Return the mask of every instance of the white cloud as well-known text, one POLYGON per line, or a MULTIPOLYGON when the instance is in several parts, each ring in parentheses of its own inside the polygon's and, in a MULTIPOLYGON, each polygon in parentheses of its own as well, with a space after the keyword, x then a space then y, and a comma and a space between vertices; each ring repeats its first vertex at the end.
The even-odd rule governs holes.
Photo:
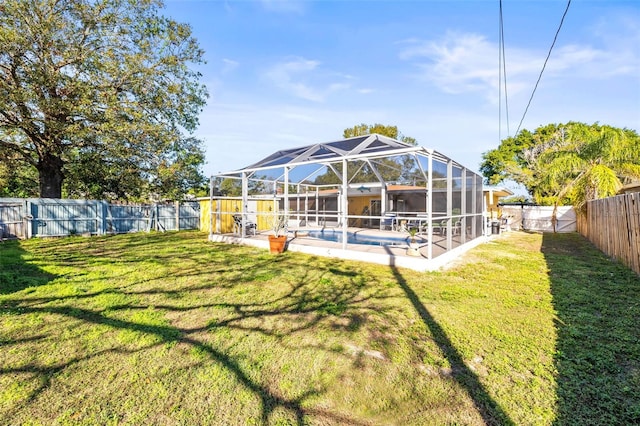
POLYGON ((401 59, 415 62, 418 67, 423 71, 422 77, 433 82, 442 90, 449 93, 462 93, 472 91, 483 91, 496 85, 498 71, 496 65, 496 47, 483 36, 472 34, 460 34, 448 33, 443 40, 435 41, 422 41, 412 40, 407 42, 408 46, 399 53, 401 59))
POLYGON ((611 47, 618 46, 622 46, 622 50, 635 49, 636 55, 640 54, 638 47, 640 44, 640 13, 636 10, 632 13, 620 14, 619 12, 600 16, 599 20, 590 27, 590 32, 602 40, 604 44, 611 47))
POLYGON ((616 12, 600 17, 599 21, 590 28, 590 32, 595 36, 594 43, 599 43, 601 54, 590 64, 595 66, 589 70, 592 74, 607 78, 617 76, 633 76, 637 82, 640 77, 640 14, 637 9, 624 14, 616 12))
POLYGON ((605 79, 617 76, 628 75, 640 75, 640 62, 638 56, 634 57, 632 51, 608 51, 592 48, 588 46, 572 45, 568 45, 559 48, 553 51, 546 69, 552 76, 561 78, 567 76, 571 78, 605 79))
POLYGON ((348 89, 352 86, 344 80, 350 80, 350 77, 337 75, 320 69, 320 62, 303 58, 295 58, 284 62, 276 64, 269 69, 263 76, 286 92, 297 97, 307 100, 317 102, 322 102, 332 93, 348 89), (342 81, 331 81, 338 79, 342 81))
MULTIPOLYGON (((481 35, 449 32, 441 40, 408 40, 403 43, 404 47, 399 54, 400 59, 413 63, 420 71, 418 78, 431 82, 443 92, 457 94, 477 92, 493 103, 497 103, 498 83, 498 45, 481 35)), ((544 81, 581 78, 590 79, 605 79, 618 75, 638 73, 638 54, 629 49, 605 50, 586 45, 571 44, 555 47, 548 62, 543 75, 544 81)), ((515 47, 506 49, 506 70, 509 96, 518 94, 524 90, 529 93, 541 71, 548 52, 515 47)))
POLYGON ((231 72, 235 70, 239 65, 239 62, 227 58, 223 58, 222 61, 223 63, 222 74, 226 74, 231 72))
POLYGON ((329 83, 328 90, 331 92, 333 92, 348 89, 351 87, 350 84, 342 83, 331 83, 330 85, 329 83))

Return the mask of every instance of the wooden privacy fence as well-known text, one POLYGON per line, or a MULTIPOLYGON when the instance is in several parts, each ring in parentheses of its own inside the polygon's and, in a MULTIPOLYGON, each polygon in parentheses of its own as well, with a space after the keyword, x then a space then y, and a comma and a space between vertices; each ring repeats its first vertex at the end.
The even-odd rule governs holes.
POLYGON ((200 222, 200 207, 198 202, 184 202, 128 205, 114 204, 99 200, 78 200, 31 198, 27 199, 11 198, 0 198, 0 238, 23 238, 65 236, 79 234, 85 235, 123 233, 156 230, 198 229, 200 222))
POLYGON ((578 216, 578 231, 592 242, 598 248, 609 256, 620 261, 640 275, 640 193, 632 193, 587 202, 586 213, 578 216))

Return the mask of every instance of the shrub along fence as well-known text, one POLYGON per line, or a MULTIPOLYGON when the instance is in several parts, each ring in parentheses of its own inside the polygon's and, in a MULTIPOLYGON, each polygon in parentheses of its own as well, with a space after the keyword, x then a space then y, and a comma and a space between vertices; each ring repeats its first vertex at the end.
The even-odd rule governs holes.
POLYGON ((586 206, 586 213, 578 216, 578 231, 602 251, 609 256, 620 261, 640 275, 640 193, 630 193, 597 200, 589 201, 586 206))
POLYGON ((198 202, 183 202, 127 205, 119 204, 112 204, 102 200, 79 200, 31 198, 27 199, 13 198, 0 198, 0 238, 23 238, 65 236, 80 234, 86 235, 135 232, 155 230, 163 231, 168 230, 199 229, 200 221, 200 206, 198 202))

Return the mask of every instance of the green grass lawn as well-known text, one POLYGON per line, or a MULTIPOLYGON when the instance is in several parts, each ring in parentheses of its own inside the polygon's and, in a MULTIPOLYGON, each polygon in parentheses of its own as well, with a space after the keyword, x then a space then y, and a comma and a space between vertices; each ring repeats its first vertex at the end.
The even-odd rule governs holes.
POLYGON ((0 246, 0 424, 105 424, 328 425, 631 424, 640 422, 640 278, 624 267, 608 259, 578 235, 510 233, 472 250, 447 271, 428 273, 293 253, 275 255, 251 247, 208 243, 203 232, 184 232, 3 242, 0 246))

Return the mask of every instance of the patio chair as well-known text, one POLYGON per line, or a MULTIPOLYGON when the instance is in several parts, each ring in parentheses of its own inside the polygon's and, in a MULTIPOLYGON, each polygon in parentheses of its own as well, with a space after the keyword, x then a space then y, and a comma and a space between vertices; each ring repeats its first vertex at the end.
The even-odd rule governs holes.
POLYGON ((385 213, 381 221, 380 222, 380 230, 387 230, 385 229, 395 230, 396 224, 396 214, 394 213, 385 213))
POLYGON ((433 234, 437 233, 442 236, 445 236, 447 231, 447 225, 448 221, 445 219, 446 220, 442 220, 438 223, 434 223, 433 226, 433 234))
MULTIPOLYGON (((241 235, 242 233, 242 216, 239 214, 233 214, 234 226, 234 233, 241 235)), ((246 232, 247 236, 251 231, 255 237, 257 229, 257 225, 253 222, 249 220, 245 220, 246 232)))
POLYGON ((462 225, 461 221, 457 220, 452 228, 452 235, 457 235, 461 234, 462 225))

